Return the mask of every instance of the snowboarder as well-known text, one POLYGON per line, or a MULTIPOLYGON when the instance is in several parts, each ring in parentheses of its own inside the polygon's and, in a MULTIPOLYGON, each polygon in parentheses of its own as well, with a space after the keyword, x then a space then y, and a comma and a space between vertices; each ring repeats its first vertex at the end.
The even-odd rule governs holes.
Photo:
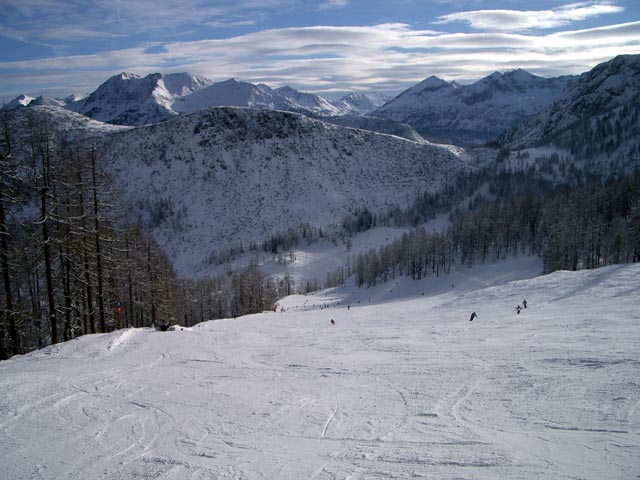
POLYGON ((518 314, 519 314, 522 308, 520 305, 517 305, 516 309, 517 313, 518 314))
POLYGON ((472 313, 469 321, 473 321, 475 319, 473 318, 478 318, 478 317, 475 311, 473 312, 472 313))
POLYGON ((522 303, 524 308, 526 309, 527 307, 527 303, 526 298, 525 300, 524 298, 522 303))

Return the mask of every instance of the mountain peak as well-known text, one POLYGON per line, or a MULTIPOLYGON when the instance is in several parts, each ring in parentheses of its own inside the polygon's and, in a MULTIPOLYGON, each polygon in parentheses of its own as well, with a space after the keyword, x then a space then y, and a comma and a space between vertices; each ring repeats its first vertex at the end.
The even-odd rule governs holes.
POLYGON ((131 80, 138 79, 142 78, 139 75, 131 73, 125 72, 123 72, 111 78, 115 79, 124 80, 131 80))
POLYGON ((423 90, 427 90, 432 91, 449 86, 450 86, 450 83, 438 77, 432 75, 424 80, 418 83, 414 88, 423 90))
POLYGON ((6 105, 2 106, 1 110, 9 111, 10 110, 14 110, 19 108, 28 106, 34 99, 34 97, 26 96, 28 95, 21 94, 6 104, 6 105))

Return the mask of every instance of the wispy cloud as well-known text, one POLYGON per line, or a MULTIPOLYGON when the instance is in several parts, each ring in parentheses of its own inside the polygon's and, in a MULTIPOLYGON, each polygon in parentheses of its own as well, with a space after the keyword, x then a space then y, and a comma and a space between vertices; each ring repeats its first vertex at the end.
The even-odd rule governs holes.
POLYGON ((169 2, 150 0, 123 1, 119 0, 107 2, 99 0, 4 0, 0 28, 5 30, 4 35, 22 41, 27 37, 34 43, 45 43, 50 39, 64 40, 66 31, 73 30, 75 35, 66 38, 69 42, 83 38, 90 39, 102 34, 107 37, 135 35, 139 37, 155 33, 169 38, 181 35, 185 30, 200 26, 224 26, 255 23, 254 17, 262 12, 288 5, 295 0, 240 0, 232 2, 225 0, 176 0, 169 2), (29 29, 20 31, 11 26, 24 24, 29 29))
POLYGON ((348 1, 349 0, 327 0, 319 5, 318 9, 321 10, 326 10, 330 9, 339 8, 337 9, 343 8, 347 5, 348 1))
POLYGON ((38 60, 0 63, 0 84, 19 90, 18 86, 28 84, 36 86, 54 81, 75 92, 90 91, 109 76, 124 70, 142 74, 158 71, 187 71, 218 80, 234 77, 253 82, 262 82, 275 86, 289 84, 307 91, 352 90, 400 90, 431 75, 464 81, 478 78, 495 70, 507 70, 521 67, 542 75, 554 75, 584 72, 596 64, 623 53, 640 53, 640 21, 607 27, 559 32, 539 36, 498 32, 470 33, 447 33, 414 29, 405 24, 384 24, 367 27, 318 27, 273 29, 222 39, 155 44, 91 55, 60 57, 38 60))
MULTIPOLYGON (((507 70, 521 67, 545 76, 582 72, 619 54, 640 53, 640 21, 595 28, 543 31, 541 26, 607 13, 618 6, 603 2, 581 2, 554 9, 545 21, 538 13, 526 21, 521 16, 532 12, 515 12, 515 19, 502 18, 503 28, 478 28, 471 32, 449 32, 421 29, 405 23, 384 23, 367 26, 316 26, 257 30, 256 20, 264 13, 254 9, 261 5, 300 6, 317 13, 318 4, 305 0, 249 0, 229 1, 179 0, 154 8, 158 0, 116 1, 108 4, 97 0, 4 0, 8 17, 30 18, 33 27, 40 30, 37 35, 21 30, 5 16, 0 19, 0 36, 52 47, 46 58, 0 62, 0 95, 81 93, 91 91, 110 76, 125 71, 138 73, 187 71, 217 80, 233 77, 256 83, 263 82, 275 87, 289 84, 303 90, 319 92, 333 90, 401 90, 431 75, 462 81, 475 79, 497 70, 507 70), (64 49, 65 41, 78 43, 78 39, 89 39, 102 36, 101 51, 89 54, 71 55, 64 49), (174 25, 176 35, 142 36, 132 45, 121 40, 131 31, 161 29, 163 25, 174 25), (217 38, 202 35, 198 41, 186 41, 181 31, 191 28, 194 17, 206 34, 216 29, 217 38), (42 12, 70 17, 65 23, 57 17, 42 20, 42 12), (99 22, 91 28, 86 24, 89 17, 99 22), (235 32, 231 26, 246 26, 235 32), (194 12, 188 7, 202 6, 194 12)), ((476 11, 441 17, 440 22, 473 21, 482 26, 476 11)))
POLYGON ((435 24, 442 24, 456 22, 463 22, 469 24, 473 29, 488 31, 526 31, 557 28, 577 22, 607 14, 618 13, 624 10, 623 7, 617 6, 607 2, 582 2, 566 5, 550 10, 521 11, 517 10, 482 10, 459 12, 441 16, 435 24))

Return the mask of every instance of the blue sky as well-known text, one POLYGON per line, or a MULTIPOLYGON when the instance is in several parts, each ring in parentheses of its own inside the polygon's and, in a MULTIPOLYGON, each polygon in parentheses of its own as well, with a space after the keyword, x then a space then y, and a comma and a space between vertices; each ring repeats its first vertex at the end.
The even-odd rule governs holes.
POLYGON ((467 83, 496 71, 523 68, 542 77, 580 73, 619 54, 640 54, 640 2, 636 0, 557 1, 409 0, 239 0, 235 1, 173 0, 0 0, 0 100, 8 101, 18 94, 59 96, 92 91, 109 77, 123 71, 144 75, 154 72, 191 72, 218 81, 233 78, 274 87, 289 85, 301 90, 327 94, 348 91, 371 91, 398 92, 431 75, 467 83))

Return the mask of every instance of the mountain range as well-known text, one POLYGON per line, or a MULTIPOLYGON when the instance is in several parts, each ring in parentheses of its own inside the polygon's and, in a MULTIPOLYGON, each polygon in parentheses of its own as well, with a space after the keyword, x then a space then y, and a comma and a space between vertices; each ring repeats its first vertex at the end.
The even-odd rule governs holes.
POLYGON ((406 90, 392 100, 375 110, 372 115, 409 124, 427 138, 434 138, 451 143, 480 144, 492 139, 528 116, 537 113, 554 102, 575 81, 575 77, 542 78, 520 69, 504 73, 496 72, 474 83, 467 85, 461 85, 455 82, 449 82, 433 76, 406 90))
POLYGON ((419 135, 441 143, 480 144, 495 138, 528 116, 539 112, 554 102, 575 79, 575 77, 542 78, 520 69, 504 73, 496 72, 472 84, 463 85, 433 77, 428 78, 391 99, 378 93, 350 93, 338 100, 330 101, 317 94, 301 92, 289 86, 274 89, 264 84, 253 84, 232 79, 216 83, 206 78, 185 73, 171 74, 154 73, 143 77, 129 73, 124 73, 111 77, 86 98, 49 99, 40 97, 36 99, 22 95, 7 104, 5 109, 18 108, 29 105, 59 105, 97 120, 114 124, 136 126, 163 121, 180 114, 186 114, 211 107, 231 106, 290 111, 318 117, 332 117, 334 123, 346 123, 355 128, 370 129, 384 133, 406 131, 408 127, 398 127, 399 123, 408 124, 414 131, 403 135, 407 138, 415 138, 419 135), (356 120, 361 116, 373 116, 379 120, 356 120), (335 120, 343 116, 353 117, 346 121, 335 120))
POLYGON ((78 99, 74 97, 59 99, 44 97, 35 98, 24 95, 20 95, 4 106, 5 111, 27 106, 50 105, 60 106, 100 121, 115 124, 135 126, 163 121, 179 114, 186 114, 207 108, 221 106, 233 106, 291 111, 314 115, 359 115, 369 113, 390 98, 378 93, 351 93, 333 103, 318 95, 299 91, 287 86, 275 89, 263 84, 256 85, 232 79, 215 83, 207 78, 187 73, 164 74, 155 72, 144 77, 124 72, 108 79, 87 97, 78 99))

